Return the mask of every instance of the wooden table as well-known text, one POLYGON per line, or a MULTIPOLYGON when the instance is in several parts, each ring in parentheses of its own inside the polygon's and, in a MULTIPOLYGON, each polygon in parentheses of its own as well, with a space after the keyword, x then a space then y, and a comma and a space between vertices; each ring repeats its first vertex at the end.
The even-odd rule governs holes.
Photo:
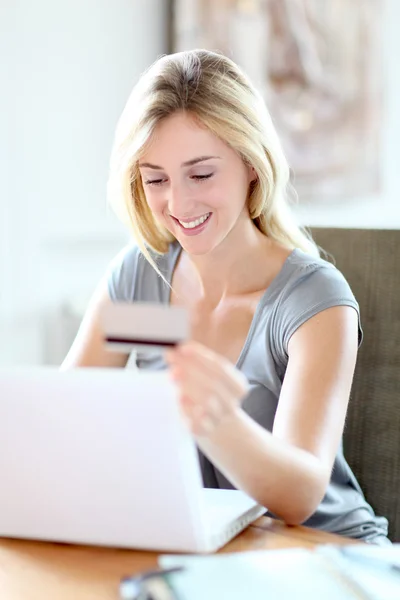
MULTIPOLYGON (((119 583, 121 576, 134 573, 157 566, 157 553, 58 544, 0 539, 0 600, 117 600, 119 583)), ((261 517, 224 548, 220 552, 231 552, 299 547, 311 548, 321 543, 331 543, 347 544, 355 543, 351 540, 303 527, 288 527, 282 523, 266 517, 261 517)))

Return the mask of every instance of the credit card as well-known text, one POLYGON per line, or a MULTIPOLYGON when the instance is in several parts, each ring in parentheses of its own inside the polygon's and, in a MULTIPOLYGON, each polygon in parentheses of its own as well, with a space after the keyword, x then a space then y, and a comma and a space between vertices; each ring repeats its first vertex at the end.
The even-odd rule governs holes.
POLYGON ((101 314, 101 323, 105 343, 108 349, 120 352, 131 352, 135 350, 156 350, 174 347, 185 341, 189 338, 189 318, 188 311, 182 307, 163 305, 152 303, 124 303, 119 302, 115 303, 107 303, 103 308, 101 314))

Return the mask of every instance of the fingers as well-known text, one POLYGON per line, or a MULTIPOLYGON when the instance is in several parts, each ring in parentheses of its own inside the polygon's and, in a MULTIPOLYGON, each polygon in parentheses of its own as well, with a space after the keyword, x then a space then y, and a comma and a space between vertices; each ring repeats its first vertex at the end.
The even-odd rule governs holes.
POLYGON ((178 387, 180 395, 180 402, 185 415, 189 420, 192 432, 196 435, 205 435, 213 431, 226 416, 230 414, 238 407, 248 391, 248 382, 244 375, 239 371, 225 358, 199 344, 192 342, 166 353, 166 360, 170 367, 172 378, 178 387))
POLYGON ((215 417, 215 415, 209 414, 202 405, 194 402, 184 395, 180 395, 180 402, 184 415, 188 421, 190 429, 195 436, 206 436, 210 434, 215 430, 221 420, 215 417))
POLYGON ((174 382, 177 383, 182 394, 186 396, 196 403, 206 405, 213 412, 225 412, 230 410, 233 404, 238 402, 236 395, 232 396, 228 386, 224 382, 213 377, 209 377, 193 365, 181 364, 171 366, 171 376, 174 382))
POLYGON ((205 433, 209 433, 216 428, 226 415, 232 411, 234 404, 222 385, 218 390, 213 389, 212 383, 208 379, 197 372, 183 371, 176 367, 171 367, 171 377, 178 387, 180 396, 180 402, 186 416, 189 420, 192 431, 195 435, 200 435, 205 433))
POLYGON ((211 381, 216 389, 223 385, 228 394, 240 400, 244 398, 248 391, 248 382, 245 376, 227 359, 210 350, 204 346, 195 342, 190 342, 179 347, 170 354, 169 362, 170 366, 177 365, 186 370, 191 369, 193 373, 196 371, 211 381))

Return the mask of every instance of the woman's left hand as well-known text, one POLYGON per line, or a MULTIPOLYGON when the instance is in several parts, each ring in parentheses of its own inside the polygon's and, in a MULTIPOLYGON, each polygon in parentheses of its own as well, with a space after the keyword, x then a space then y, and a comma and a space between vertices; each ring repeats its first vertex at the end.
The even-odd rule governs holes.
POLYGON ((248 390, 248 383, 246 377, 227 359, 197 342, 188 342, 172 350, 168 350, 165 355, 166 361, 170 368, 173 381, 177 384, 180 394, 180 402, 184 413, 188 420, 193 434, 197 436, 205 436, 213 432, 226 417, 232 415, 240 405, 248 390))

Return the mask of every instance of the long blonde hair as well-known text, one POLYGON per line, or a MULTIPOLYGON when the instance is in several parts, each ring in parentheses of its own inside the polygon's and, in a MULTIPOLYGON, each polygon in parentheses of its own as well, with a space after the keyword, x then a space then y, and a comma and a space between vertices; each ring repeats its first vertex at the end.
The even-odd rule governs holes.
POLYGON ((131 94, 118 123, 111 157, 108 187, 108 199, 116 213, 129 227, 144 256, 158 272, 153 256, 167 252, 174 237, 154 219, 146 200, 138 167, 138 162, 148 146, 155 128, 159 122, 177 111, 187 111, 240 155, 244 162, 252 166, 257 174, 257 180, 250 186, 248 202, 249 213, 259 230, 267 236, 289 248, 298 248, 317 256, 319 251, 308 234, 296 224, 288 204, 289 168, 276 132, 264 101, 261 96, 236 64, 224 55, 200 49, 164 56, 156 61, 141 77, 131 94))

